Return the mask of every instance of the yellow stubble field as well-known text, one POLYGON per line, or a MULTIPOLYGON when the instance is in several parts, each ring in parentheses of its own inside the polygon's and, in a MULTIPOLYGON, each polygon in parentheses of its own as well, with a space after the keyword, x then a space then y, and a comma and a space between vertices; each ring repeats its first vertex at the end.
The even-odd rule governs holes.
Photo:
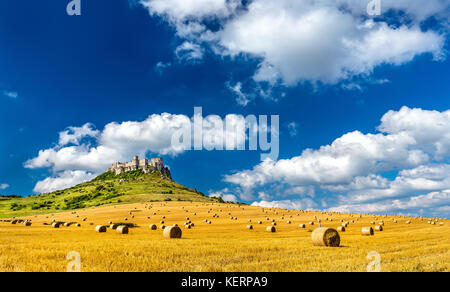
POLYGON ((165 271, 204 272, 261 272, 294 271, 366 271, 368 264, 373 263, 378 257, 367 257, 369 253, 379 254, 381 271, 450 271, 450 221, 438 220, 435 225, 428 224, 428 219, 383 216, 363 215, 313 212, 221 204, 189 202, 155 202, 113 206, 81 210, 75 213, 69 212, 19 218, 25 220, 32 220, 32 227, 0 221, 0 271, 43 271, 64 272, 72 261, 66 257, 72 250, 80 255, 81 271, 165 271), (350 222, 345 232, 340 232, 341 246, 336 248, 312 246, 311 231, 318 227, 318 218, 323 226, 335 228, 342 225, 341 220, 350 222), (95 233, 96 225, 108 225, 109 221, 135 223, 138 227, 130 229, 129 235, 118 234, 109 227, 106 233, 95 233), (148 225, 155 224, 159 227, 163 219, 165 226, 177 224, 183 229, 182 239, 169 239, 163 238, 161 229, 151 231, 148 225), (377 223, 384 221, 383 232, 375 231, 375 236, 361 236, 362 226, 373 226, 370 221, 377 223), (72 226, 55 229, 48 225, 52 220, 81 223, 81 227, 72 226), (273 218, 276 222, 276 233, 266 232, 266 227, 271 225, 273 218), (190 229, 185 228, 186 217, 196 225, 190 229), (253 231, 246 228, 249 224, 253 225, 253 231), (306 228, 300 228, 298 224, 306 224, 306 228), (308 223, 312 221, 316 223, 312 226, 308 223), (205 223, 206 218, 211 224, 205 223))

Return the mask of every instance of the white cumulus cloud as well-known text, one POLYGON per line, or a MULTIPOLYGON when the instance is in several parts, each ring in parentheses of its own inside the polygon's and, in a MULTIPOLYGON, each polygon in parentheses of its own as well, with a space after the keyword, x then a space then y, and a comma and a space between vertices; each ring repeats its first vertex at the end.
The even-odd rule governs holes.
POLYGON ((387 210, 393 211, 410 209, 416 211, 419 202, 428 199, 443 208, 448 203, 446 190, 450 189, 450 166, 448 162, 450 147, 449 143, 450 127, 450 110, 442 112, 404 107, 397 111, 389 111, 382 118, 378 133, 364 134, 358 131, 351 132, 318 149, 306 149, 298 156, 277 161, 266 160, 250 169, 241 171, 225 176, 224 180, 242 190, 246 194, 258 193, 261 188, 273 190, 280 187, 285 187, 284 195, 304 196, 307 190, 313 198, 319 192, 327 198, 324 202, 331 207, 362 212, 373 212, 387 210), (385 175, 391 171, 393 178, 385 175))
POLYGON ((433 159, 439 159, 450 150, 449 144, 447 140, 450 134, 450 122, 449 117, 450 111, 436 112, 404 107, 398 112, 389 111, 382 119, 382 123, 379 128, 384 133, 364 134, 358 131, 350 132, 335 140, 329 145, 323 146, 316 150, 312 149, 305 150, 301 155, 288 159, 284 159, 277 161, 267 160, 257 165, 251 170, 242 171, 226 177, 226 181, 248 188, 256 187, 273 182, 283 182, 293 185, 321 184, 325 185, 348 184, 357 176, 365 176, 375 172, 411 168, 427 163, 433 159), (401 127, 397 126, 412 118, 408 113, 414 116, 417 122, 428 119, 432 119, 429 123, 430 135, 423 134, 424 127, 416 128, 413 123, 408 126, 401 127), (399 124, 394 125, 393 119, 399 124))
POLYGON ((250 205, 255 206, 256 206, 268 208, 280 208, 285 209, 306 210, 313 210, 318 208, 318 206, 313 200, 309 199, 303 199, 301 200, 291 200, 269 201, 264 201, 254 202, 250 205))
POLYGON ((448 218, 450 214, 448 212, 450 205, 450 189, 441 191, 428 193, 423 195, 413 196, 405 199, 387 200, 374 203, 364 204, 341 205, 327 209, 330 211, 337 212, 353 212, 376 213, 380 214, 391 213, 404 214, 405 212, 411 214, 411 213, 418 214, 421 210, 426 209, 431 210, 427 213, 433 216, 448 218))
POLYGON ((148 153, 159 155, 165 155, 176 156, 188 150, 184 146, 172 142, 172 137, 182 129, 188 128, 186 139, 191 140, 192 148, 196 139, 201 139, 205 149, 236 149, 238 145, 245 143, 246 135, 241 135, 237 130, 242 123, 245 130, 245 120, 242 116, 231 114, 223 118, 212 115, 203 118, 202 129, 203 134, 197 137, 191 132, 194 127, 193 120, 187 116, 165 113, 161 114, 154 114, 142 121, 128 121, 120 123, 114 122, 105 125, 104 130, 95 130, 93 125, 88 123, 80 127, 70 127, 59 133, 59 140, 56 146, 46 149, 40 150, 37 156, 25 162, 24 167, 31 169, 48 168, 55 176, 38 183, 36 190, 54 189, 54 185, 70 186, 69 175, 74 176, 73 182, 79 182, 82 174, 89 178, 93 174, 99 174, 114 163, 118 161, 128 161, 135 155, 144 156, 148 153))
POLYGON ((434 60, 441 60, 446 57, 444 46, 446 37, 443 33, 429 29, 423 29, 422 22, 431 17, 435 18, 445 27, 448 23, 448 1, 434 0, 427 1, 387 0, 382 1, 382 13, 394 12, 403 13, 403 17, 397 17, 394 22, 387 17, 376 20, 369 19, 366 10, 368 2, 357 0, 277 0, 254 0, 250 2, 218 0, 141 0, 141 4, 147 9, 151 15, 161 17, 176 29, 178 36, 185 40, 181 47, 188 45, 193 48, 196 43, 195 53, 201 47, 210 48, 212 52, 220 56, 238 57, 242 56, 254 58, 260 61, 253 76, 254 80, 258 82, 280 83, 287 86, 293 86, 306 81, 314 83, 334 84, 360 76, 368 77, 376 67, 385 64, 398 66, 406 63, 423 54, 430 54, 434 60), (211 29, 208 23, 214 23, 211 29))
POLYGON ((33 190, 34 192, 41 193, 46 193, 64 189, 90 180, 96 176, 94 174, 83 171, 72 171, 68 170, 63 172, 62 172, 53 177, 49 177, 41 181, 37 182, 33 190))
POLYGON ((224 201, 229 202, 238 202, 237 196, 231 193, 229 189, 226 188, 222 190, 210 192, 209 197, 218 198, 222 198, 224 201))

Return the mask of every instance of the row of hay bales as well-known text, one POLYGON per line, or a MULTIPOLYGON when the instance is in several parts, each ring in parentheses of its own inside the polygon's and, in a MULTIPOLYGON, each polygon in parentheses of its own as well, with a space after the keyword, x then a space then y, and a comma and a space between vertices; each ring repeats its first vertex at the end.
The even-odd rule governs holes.
MULTIPOLYGON (((165 227, 160 229, 163 229, 163 236, 166 238, 181 238, 182 234, 182 230, 177 224, 173 224, 175 225, 165 227)), ((121 234, 127 234, 129 233, 129 229, 127 226, 123 225, 111 224, 110 227, 112 230, 116 230, 116 233, 121 234)), ((100 225, 96 226, 95 231, 99 233, 105 233, 107 230, 107 226, 103 225, 100 225)), ((157 225, 153 224, 149 226, 151 230, 157 230, 156 226, 157 225)))
MULTIPOLYGON (((315 229, 312 233, 312 239, 313 245, 318 246, 335 247, 339 247, 340 243, 340 238, 339 231, 345 230, 345 226, 339 226, 336 230, 332 228, 324 227, 320 227, 315 229)), ((365 236, 374 236, 374 228, 370 227, 362 227, 361 234, 365 236)), ((382 225, 378 225, 374 227, 376 231, 382 231, 383 229, 382 225)))
MULTIPOLYGON (((128 234, 129 232, 129 227, 125 225, 120 225, 112 223, 109 227, 111 230, 115 230, 117 234, 128 234)), ((106 232, 108 227, 104 225, 97 225, 95 229, 96 232, 99 233, 104 233, 106 232)))
POLYGON ((69 222, 52 222, 51 227, 54 228, 60 228, 61 226, 65 227, 69 227, 73 225, 73 226, 80 227, 81 227, 81 224, 77 223, 69 222))
POLYGON ((22 224, 25 226, 31 226, 32 224, 33 223, 29 220, 17 219, 10 220, 11 225, 22 224))

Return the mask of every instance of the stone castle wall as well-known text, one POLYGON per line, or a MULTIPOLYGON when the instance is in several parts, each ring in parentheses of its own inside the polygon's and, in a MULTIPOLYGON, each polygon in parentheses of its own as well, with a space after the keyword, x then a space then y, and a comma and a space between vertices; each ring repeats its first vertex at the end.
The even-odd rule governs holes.
POLYGON ((152 158, 149 162, 149 160, 145 158, 140 160, 138 156, 134 156, 133 160, 130 162, 124 162, 126 163, 120 162, 115 163, 105 171, 109 172, 110 171, 115 173, 117 175, 126 172, 130 171, 141 170, 147 174, 152 172, 156 170, 160 171, 161 173, 169 178, 171 178, 170 170, 164 166, 163 159, 161 158, 152 158))

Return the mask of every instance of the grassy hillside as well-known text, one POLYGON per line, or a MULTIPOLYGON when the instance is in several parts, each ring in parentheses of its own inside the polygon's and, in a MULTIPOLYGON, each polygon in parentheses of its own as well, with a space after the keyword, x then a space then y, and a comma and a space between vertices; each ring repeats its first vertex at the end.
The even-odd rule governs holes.
POLYGON ((0 196, 0 218, 4 218, 16 216, 43 214, 88 208, 106 205, 115 205, 119 204, 156 201, 219 201, 208 197, 196 191, 188 188, 169 179, 163 177, 159 171, 149 174, 145 174, 140 170, 115 175, 111 172, 104 173, 93 180, 89 182, 83 183, 68 189, 45 194, 37 195, 26 197, 12 197, 0 196))

